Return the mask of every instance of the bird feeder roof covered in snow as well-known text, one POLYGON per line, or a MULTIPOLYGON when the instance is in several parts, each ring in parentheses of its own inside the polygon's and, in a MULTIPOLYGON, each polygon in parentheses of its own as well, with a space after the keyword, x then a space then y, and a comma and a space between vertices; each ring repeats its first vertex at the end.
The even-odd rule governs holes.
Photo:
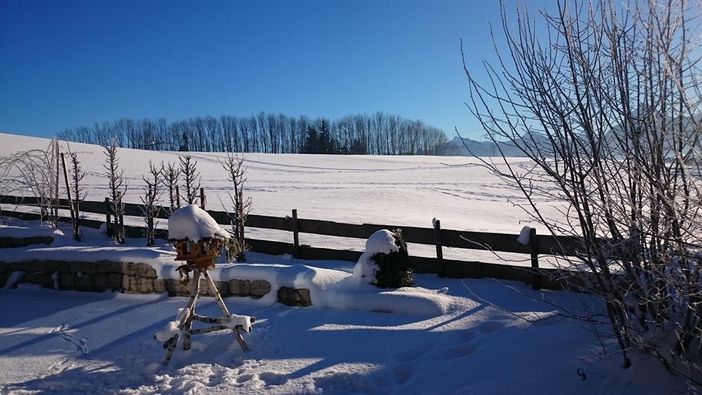
POLYGON ((197 242, 203 239, 207 239, 218 238, 224 240, 229 238, 229 234, 219 226, 215 220, 205 211, 194 204, 190 204, 179 209, 172 213, 168 221, 169 240, 188 240, 197 242))
POLYGON ((214 259, 219 255, 221 246, 223 241, 229 238, 229 234, 224 230, 217 223, 208 213, 197 206, 192 204, 183 207, 172 213, 168 221, 169 240, 174 241, 177 253, 176 260, 183 260, 194 263, 197 266, 211 266, 214 259))

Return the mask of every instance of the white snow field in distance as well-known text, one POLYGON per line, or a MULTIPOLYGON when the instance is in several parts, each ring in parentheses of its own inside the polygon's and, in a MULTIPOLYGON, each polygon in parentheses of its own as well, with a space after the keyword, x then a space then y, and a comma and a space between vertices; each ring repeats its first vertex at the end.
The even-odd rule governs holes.
MULTIPOLYGON (((441 219, 442 229, 508 233, 517 236, 524 225, 539 228, 521 206, 529 206, 521 192, 481 166, 478 160, 470 157, 271 154, 247 153, 244 157, 247 170, 246 194, 253 199, 252 214, 283 217, 291 215, 291 209, 297 209, 299 218, 325 220, 355 224, 369 223, 432 228, 432 218, 441 219)), ((149 161, 157 165, 161 163, 178 163, 179 156, 191 155, 195 160, 207 198, 207 209, 221 210, 232 206, 228 193, 233 189, 220 162, 227 153, 179 152, 148 151, 118 148, 119 164, 129 185, 124 202, 140 203, 144 183, 142 178, 148 171, 149 161)), ((84 181, 88 201, 102 201, 109 193, 103 165, 105 157, 102 146, 61 141, 62 151, 70 150, 77 153, 87 174, 84 181)), ((50 139, 0 133, 0 157, 32 149, 47 149, 50 139)), ((362 250, 366 241, 302 234, 301 243, 319 247, 362 250)), ((448 259, 476 260, 496 263, 505 262, 486 251, 445 249, 444 257, 448 259)), ((290 233, 271 230, 251 229, 246 237, 291 242, 290 233)), ((561 218, 560 205, 541 199, 539 203, 546 218, 561 218)), ((409 245, 410 254, 431 257, 435 252, 432 246, 409 245)), ((519 255, 501 254, 510 264, 530 266, 529 258, 519 255)), ((533 164, 526 158, 512 158, 511 163, 518 168, 528 168, 533 164)), ((136 220, 134 225, 142 225, 142 220, 136 220)))

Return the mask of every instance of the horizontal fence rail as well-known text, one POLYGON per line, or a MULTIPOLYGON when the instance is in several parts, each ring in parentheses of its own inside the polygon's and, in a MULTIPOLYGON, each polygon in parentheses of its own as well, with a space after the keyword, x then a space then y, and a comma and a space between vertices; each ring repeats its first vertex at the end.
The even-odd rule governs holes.
MULTIPOLYGON (((440 221, 435 221, 434 228, 424 228, 396 225, 364 224, 350 224, 324 220, 304 219, 297 217, 297 210, 292 210, 292 216, 280 217, 250 214, 247 218, 245 227, 293 232, 292 243, 268 240, 246 239, 252 251, 267 253, 273 255, 289 254, 304 259, 356 261, 361 255, 359 251, 322 248, 299 244, 299 233, 358 239, 366 239, 374 232, 381 229, 401 229, 405 242, 436 247, 437 253, 435 258, 410 256, 410 262, 417 273, 435 273, 442 276, 462 278, 467 277, 477 278, 490 277, 527 282, 538 288, 560 289, 566 285, 577 288, 582 279, 571 275, 566 276, 554 269, 540 268, 538 261, 539 255, 558 255, 581 256, 582 245, 579 237, 539 235, 532 229, 529 245, 518 243, 516 234, 463 231, 440 228, 440 221), (448 260, 443 258, 443 247, 526 254, 531 256, 531 267, 527 267, 471 261, 448 260)), ((40 200, 34 197, 0 196, 0 205, 21 206, 40 206, 40 200)), ((107 200, 102 202, 90 201, 80 201, 80 212, 107 215, 110 210, 107 200)), ((32 220, 40 218, 40 214, 21 212, 4 208, 0 214, 32 220)), ((143 217, 143 211, 139 204, 124 203, 124 215, 130 217, 143 217)), ((227 212, 206 210, 220 225, 230 225, 231 219, 227 212)), ((124 225, 126 237, 144 237, 144 227, 124 225)), ((97 229, 106 222, 82 217, 80 225, 97 229)), ((171 208, 159 206, 155 218, 168 219, 171 208)), ((155 229, 157 238, 167 239, 169 233, 164 229, 155 229)), ((59 199, 58 208, 69 210, 68 199, 59 199)), ((59 216, 59 221, 70 222, 70 217, 59 216)))

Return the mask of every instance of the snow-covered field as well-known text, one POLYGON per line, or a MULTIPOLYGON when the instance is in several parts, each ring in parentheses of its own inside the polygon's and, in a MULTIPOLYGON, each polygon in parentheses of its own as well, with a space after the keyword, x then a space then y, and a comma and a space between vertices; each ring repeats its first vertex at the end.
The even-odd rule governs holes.
MULTIPOLYGON (((272 277, 317 291, 312 307, 292 308, 276 303, 274 298, 226 298, 231 312, 257 317, 253 331, 244 337, 252 351, 244 354, 230 334, 219 332, 195 337, 191 351, 177 350, 169 366, 158 365, 164 350, 152 336, 166 325, 187 302, 187 298, 113 293, 62 292, 21 284, 15 289, 0 289, 0 393, 74 394, 79 393, 167 394, 255 393, 394 394, 605 393, 655 394, 686 391, 684 386, 650 358, 634 354, 634 367, 622 370, 614 343, 607 338, 608 325, 592 323, 604 320, 601 303, 593 296, 563 292, 535 291, 520 283, 491 280, 444 279, 431 275, 415 275, 416 288, 382 292, 369 287, 351 288, 345 285, 354 269, 348 262, 315 262, 250 253, 248 261, 272 277), (589 317, 589 324, 574 317, 589 317)), ((506 200, 521 202, 518 192, 506 186, 467 158, 270 155, 248 154, 249 192, 254 200, 254 213, 283 216, 296 207, 302 217, 361 223, 366 222, 429 226, 433 217, 441 218, 443 228, 518 233, 526 216, 506 200)), ((0 249, 0 261, 47 257, 73 259, 81 252, 120 260, 120 249, 96 232, 90 232, 81 246, 58 235, 56 245, 0 249)), ((138 203, 138 187, 149 160, 176 162, 178 153, 120 150, 121 162, 132 186, 127 200, 138 203)), ((86 171, 90 200, 101 200, 107 191, 101 168, 103 157, 99 147, 72 143, 71 150, 80 152, 86 171)), ((211 203, 218 192, 226 197, 227 183, 217 160, 223 155, 195 153, 211 203)), ((167 265, 173 249, 162 243, 150 251, 143 247, 143 240, 130 240, 122 258, 151 257, 154 265, 167 265)), ((33 148, 45 148, 48 140, 0 134, 0 155, 33 148)), ((198 307, 202 314, 217 315, 217 306, 211 298, 203 298, 198 307)), ((0 235, 24 232, 21 228, 0 227, 0 235)), ((225 270, 245 270, 244 265, 234 265, 225 270)))
MULTIPOLYGON (((480 166, 477 159, 466 157, 297 155, 280 154, 247 154, 245 158, 248 180, 244 189, 253 201, 252 213, 282 217, 291 214, 292 209, 297 209, 299 217, 349 223, 369 223, 432 228, 432 218, 440 219, 443 229, 513 233, 517 235, 525 224, 538 228, 518 205, 527 203, 520 192, 480 166)), ((118 149, 120 164, 129 185, 125 201, 139 204, 144 184, 142 178, 148 170, 148 163, 176 163, 183 153, 118 149)), ((207 196, 208 208, 220 211, 223 204, 229 207, 231 186, 220 163, 226 153, 189 153, 196 161, 207 196)), ((105 156, 101 146, 71 143, 70 150, 77 152, 87 174, 84 182, 87 193, 86 200, 101 201, 108 195, 103 165, 105 156)), ((46 149, 50 140, 0 133, 0 157, 31 149, 46 149)), ((304 234, 300 238, 301 243, 320 247, 361 250, 363 241, 304 234)), ((445 249, 445 258, 497 262, 492 253, 480 251, 445 249)), ((271 230, 248 229, 248 237, 290 242, 290 233, 271 230)), ((412 246, 410 254, 422 256, 434 256, 434 248, 430 246, 412 246)), ((545 217, 561 218, 561 213, 549 202, 542 202, 545 217)), ((528 257, 506 254, 505 258, 518 260, 512 264, 529 265, 528 257)), ((513 158, 514 165, 523 167, 530 165, 524 158, 513 158)))
MULTIPOLYGON (((399 156, 359 156, 268 154, 246 154, 245 163, 248 170, 247 193, 253 198, 253 214, 280 216, 290 215, 291 209, 296 208, 301 218, 321 219, 353 223, 383 223, 413 226, 432 227, 432 218, 441 219, 443 228, 479 231, 518 233, 521 228, 520 221, 529 220, 522 210, 508 202, 525 203, 519 191, 504 183, 479 165, 477 159, 466 157, 399 156)), ((120 166, 124 169, 129 185, 125 201, 139 203, 143 185, 142 176, 147 173, 149 160, 157 165, 161 163, 176 163, 183 153, 119 149, 120 166)), ((220 199, 226 204, 231 186, 226 180, 226 174, 219 162, 227 154, 211 153, 190 153, 197 163, 208 198, 208 206, 214 209, 221 209, 220 199)), ((100 146, 70 143, 71 150, 78 153, 87 174, 85 181, 88 200, 102 201, 107 194, 108 185, 104 176, 104 153, 100 146)), ((35 148, 46 149, 50 140, 0 133, 0 156, 35 148)), ((529 162, 522 158, 515 158, 514 162, 521 166, 528 166, 529 162)))

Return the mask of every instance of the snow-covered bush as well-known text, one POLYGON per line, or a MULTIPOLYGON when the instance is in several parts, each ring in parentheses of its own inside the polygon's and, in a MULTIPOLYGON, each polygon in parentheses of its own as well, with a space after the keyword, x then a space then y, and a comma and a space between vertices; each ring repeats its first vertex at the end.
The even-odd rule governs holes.
POLYGON ((384 229, 372 234, 366 242, 366 250, 359 259, 353 271, 353 278, 359 284, 371 284, 381 288, 395 288, 413 286, 412 269, 409 264, 406 244, 399 229, 392 232, 384 229))

